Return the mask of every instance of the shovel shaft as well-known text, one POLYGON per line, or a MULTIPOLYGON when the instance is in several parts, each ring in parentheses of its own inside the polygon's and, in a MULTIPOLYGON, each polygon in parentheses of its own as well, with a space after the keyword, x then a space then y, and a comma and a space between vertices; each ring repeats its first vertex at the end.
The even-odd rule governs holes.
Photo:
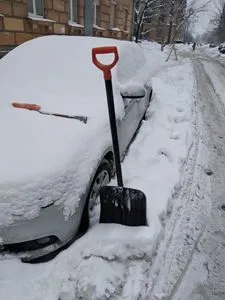
POLYGON ((123 187, 123 181, 121 165, 120 160, 120 154, 118 137, 116 120, 115 111, 114 101, 113 96, 112 82, 110 78, 109 80, 105 80, 106 92, 107 95, 108 109, 110 124, 112 138, 114 155, 116 170, 117 176, 118 186, 123 187))
POLYGON ((117 176, 118 186, 123 187, 123 182, 121 166, 120 159, 120 154, 118 137, 115 110, 113 93, 111 75, 111 70, 117 63, 119 59, 117 48, 113 46, 114 47, 105 47, 93 48, 92 51, 92 60, 96 67, 103 71, 105 82, 107 98, 108 105, 108 109, 110 124, 112 139, 115 163, 117 176), (104 54, 114 54, 114 59, 112 63, 110 64, 104 64, 99 61, 97 57, 97 55, 102 55, 104 54))

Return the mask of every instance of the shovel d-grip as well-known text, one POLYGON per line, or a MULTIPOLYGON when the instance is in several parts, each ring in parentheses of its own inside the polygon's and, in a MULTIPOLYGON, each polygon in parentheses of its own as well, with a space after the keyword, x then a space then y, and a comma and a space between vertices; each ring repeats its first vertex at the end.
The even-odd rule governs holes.
POLYGON ((117 63, 119 59, 119 57, 117 47, 112 46, 110 47, 103 47, 93 48, 92 51, 92 60, 95 65, 101 70, 103 71, 105 80, 110 80, 112 76, 111 75, 111 70, 117 63), (101 55, 104 54, 114 54, 114 59, 112 63, 107 65, 102 63, 97 59, 97 55, 101 55))

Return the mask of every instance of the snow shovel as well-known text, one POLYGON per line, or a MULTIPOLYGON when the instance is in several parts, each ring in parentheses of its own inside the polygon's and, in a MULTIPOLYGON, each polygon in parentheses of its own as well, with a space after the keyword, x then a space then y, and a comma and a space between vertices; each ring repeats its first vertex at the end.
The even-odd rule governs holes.
POLYGON ((39 112, 37 113, 48 115, 60 117, 66 118, 79 120, 80 121, 86 124, 87 122, 87 117, 83 116, 79 116, 69 115, 54 113, 47 112, 42 110, 40 106, 36 104, 20 103, 13 102, 12 105, 13 107, 23 109, 34 111, 39 112))
POLYGON ((147 226, 146 207, 146 197, 144 193, 138 190, 124 187, 123 184, 122 172, 120 160, 120 154, 116 121, 112 83, 111 69, 115 66, 119 59, 118 52, 116 47, 101 47, 92 49, 92 60, 96 67, 103 71, 105 83, 108 106, 108 109, 112 140, 114 155, 117 177, 118 186, 105 186, 100 189, 100 202, 101 206, 100 219, 100 223, 116 223, 131 226, 147 226), (114 54, 114 61, 108 65, 102 64, 97 58, 97 56, 102 54, 114 54))

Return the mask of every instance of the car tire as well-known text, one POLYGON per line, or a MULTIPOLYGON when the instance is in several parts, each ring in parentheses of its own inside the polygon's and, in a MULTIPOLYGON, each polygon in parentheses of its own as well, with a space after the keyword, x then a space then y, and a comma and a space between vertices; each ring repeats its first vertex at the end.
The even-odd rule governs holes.
POLYGON ((100 187, 110 182, 112 175, 111 165, 109 161, 105 159, 104 159, 98 168, 95 175, 90 188, 89 191, 86 203, 83 211, 81 220, 79 228, 79 233, 81 233, 83 234, 88 230, 90 222, 90 203, 93 192, 96 193, 96 200, 99 194, 99 193, 100 187), (106 183, 105 181, 99 182, 99 189, 97 192, 96 189, 96 183, 98 186, 98 182, 97 181, 105 174, 107 177, 106 183), (95 188, 95 192, 94 190, 95 188))

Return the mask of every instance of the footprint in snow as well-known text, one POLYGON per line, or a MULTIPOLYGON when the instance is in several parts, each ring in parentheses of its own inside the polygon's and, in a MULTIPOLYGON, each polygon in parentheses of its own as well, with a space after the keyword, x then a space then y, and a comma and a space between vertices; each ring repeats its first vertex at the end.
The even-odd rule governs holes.
POLYGON ((168 161, 172 163, 173 161, 172 155, 168 149, 162 148, 158 150, 158 155, 161 156, 162 156, 168 159, 168 161))
POLYGON ((170 139, 177 140, 181 139, 180 138, 180 133, 178 132, 172 132, 170 135, 170 139))
POLYGON ((177 107, 176 110, 178 112, 183 112, 184 110, 185 109, 181 107, 177 107))
POLYGON ((187 121, 188 120, 187 115, 182 115, 184 116, 175 116, 174 119, 174 123, 182 123, 187 121))
POLYGON ((187 115, 180 115, 175 116, 168 116, 168 121, 171 123, 182 123, 187 121, 188 119, 187 115))
POLYGON ((204 171, 206 175, 210 176, 214 174, 214 172, 209 168, 205 168, 204 171))

